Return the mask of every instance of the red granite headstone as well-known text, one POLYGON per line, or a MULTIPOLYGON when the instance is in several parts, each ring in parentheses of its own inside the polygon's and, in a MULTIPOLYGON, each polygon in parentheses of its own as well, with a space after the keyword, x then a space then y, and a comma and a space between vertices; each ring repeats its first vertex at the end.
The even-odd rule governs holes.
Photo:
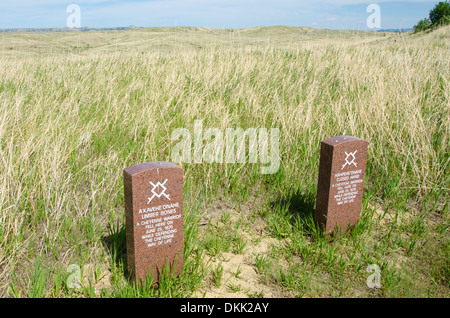
POLYGON ((183 169, 175 164, 167 162, 149 162, 135 165, 124 169, 124 188, 125 200, 127 257, 128 269, 135 280, 143 281, 152 272, 153 281, 158 281, 164 266, 168 266, 171 271, 176 275, 180 274, 183 264, 183 229, 184 223, 183 200, 183 169))
POLYGON ((329 234, 339 228, 339 231, 345 230, 350 226, 354 226, 360 217, 363 189, 366 166, 368 142, 351 136, 337 136, 322 141, 321 146, 316 207, 314 218, 316 222, 325 233, 329 234))

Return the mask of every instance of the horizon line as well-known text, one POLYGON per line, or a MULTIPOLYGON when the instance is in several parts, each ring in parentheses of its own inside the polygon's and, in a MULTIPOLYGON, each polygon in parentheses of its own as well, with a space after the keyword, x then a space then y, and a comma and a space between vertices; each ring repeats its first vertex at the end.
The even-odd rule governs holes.
MULTIPOLYGON (((123 26, 115 26, 93 27, 85 26, 77 28, 78 27, 56 27, 58 26, 50 27, 28 27, 6 28, 1 28, 0 26, 0 31, 19 30, 47 30, 51 29, 78 32, 86 30, 120 30, 160 28, 200 28, 204 29, 225 30, 242 30, 258 28, 284 27, 289 28, 307 28, 315 30, 345 31, 379 32, 384 32, 409 31, 414 29, 412 28, 390 28, 368 29, 339 29, 321 28, 317 28, 309 26, 296 26, 275 24, 273 25, 260 25, 249 27, 213 27, 195 26, 187 25, 165 26, 137 26, 133 25, 123 26)), ((48 31, 49 34, 53 31, 48 31)))

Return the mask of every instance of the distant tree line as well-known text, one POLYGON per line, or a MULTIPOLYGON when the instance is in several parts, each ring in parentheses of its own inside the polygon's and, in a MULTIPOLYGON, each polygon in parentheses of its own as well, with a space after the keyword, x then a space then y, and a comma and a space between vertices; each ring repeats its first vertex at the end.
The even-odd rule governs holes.
POLYGON ((419 21, 413 28, 414 32, 418 32, 428 30, 432 30, 438 27, 450 24, 450 3, 446 0, 447 1, 442 1, 435 5, 435 6, 429 13, 429 18, 425 18, 419 21))

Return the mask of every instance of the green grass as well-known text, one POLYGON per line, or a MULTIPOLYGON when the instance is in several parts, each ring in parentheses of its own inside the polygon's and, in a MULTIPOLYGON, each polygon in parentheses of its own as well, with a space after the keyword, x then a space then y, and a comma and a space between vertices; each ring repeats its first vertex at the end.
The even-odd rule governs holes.
POLYGON ((245 290, 245 266, 253 267, 259 281, 285 297, 449 297, 449 204, 450 198, 449 27, 427 34, 378 34, 374 32, 335 31, 280 27, 232 30, 218 30, 198 28, 156 28, 111 32, 95 32, 60 34, 0 34, 0 225, 0 295, 10 297, 192 297, 212 288, 228 293, 258 296, 267 292, 245 290), (161 282, 135 285, 127 277, 122 169, 146 161, 171 161, 171 132, 178 127, 193 131, 195 120, 203 120, 204 128, 280 128, 280 168, 274 175, 260 175, 260 164, 183 163, 185 184, 184 270, 179 277, 164 274, 161 282), (320 140, 345 133, 370 141, 361 218, 355 228, 339 237, 325 237, 312 222, 316 194, 320 140), (366 286, 368 265, 377 264, 381 270, 381 289, 371 289, 366 286), (67 287, 68 266, 76 263, 81 269, 82 286, 79 290, 67 287), (230 269, 224 254, 245 257, 247 263, 230 269), (269 237, 271 244, 263 253, 251 251, 269 237), (220 265, 209 267, 206 260, 220 260, 220 265), (226 210, 214 209, 218 201, 227 206, 226 210), (225 275, 234 275, 234 281, 224 279, 225 275))

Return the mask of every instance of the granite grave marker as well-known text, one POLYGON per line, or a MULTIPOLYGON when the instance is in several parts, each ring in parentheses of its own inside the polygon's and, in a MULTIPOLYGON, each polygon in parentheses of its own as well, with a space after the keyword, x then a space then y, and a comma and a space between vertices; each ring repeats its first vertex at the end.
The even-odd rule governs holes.
POLYGON ((346 230, 349 226, 354 226, 360 217, 363 189, 366 166, 368 142, 361 139, 349 136, 336 136, 322 141, 321 145, 318 184, 316 202, 316 208, 314 217, 315 221, 326 234, 330 234, 337 229, 340 231, 346 230))
POLYGON ((184 222, 183 199, 183 169, 175 164, 167 162, 146 162, 123 169, 124 179, 125 209, 126 219, 126 241, 128 270, 136 281, 144 281, 151 272, 154 281, 158 281, 165 265, 176 275, 180 275, 183 264, 183 230, 184 222))

